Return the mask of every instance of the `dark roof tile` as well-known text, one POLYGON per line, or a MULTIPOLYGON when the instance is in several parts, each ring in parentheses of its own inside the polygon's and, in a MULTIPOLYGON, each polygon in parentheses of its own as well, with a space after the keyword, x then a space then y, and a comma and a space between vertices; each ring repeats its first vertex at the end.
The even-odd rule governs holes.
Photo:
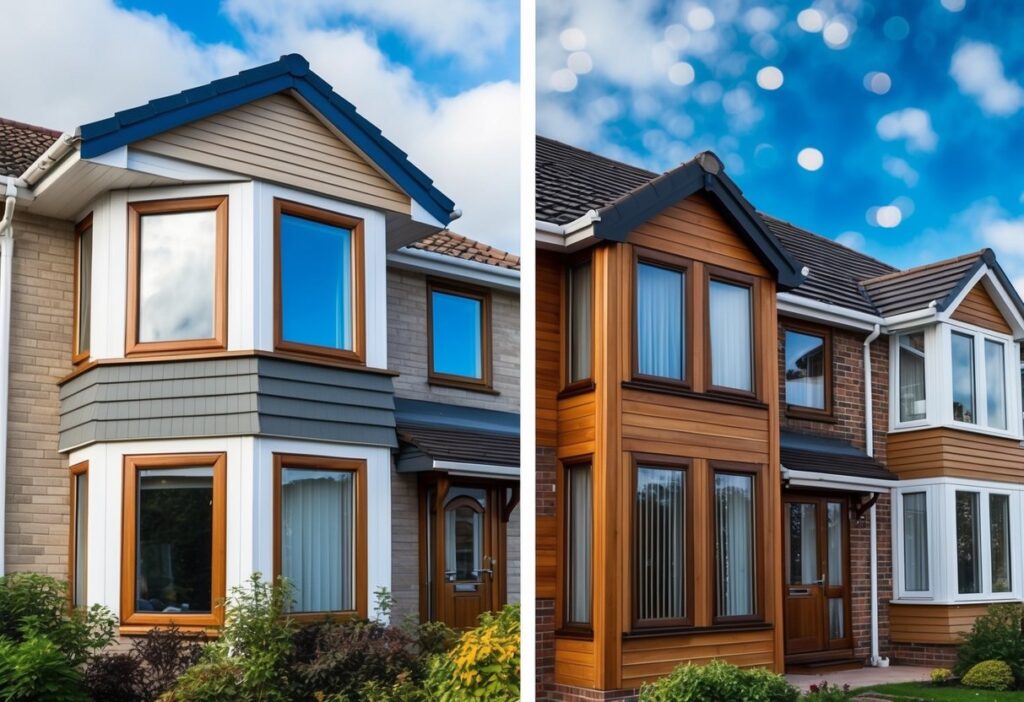
POLYGON ((933 301, 941 305, 948 295, 959 287, 964 278, 972 273, 984 255, 984 250, 974 253, 876 277, 864 281, 863 285, 875 306, 884 317, 923 308, 933 301))
POLYGON ((60 137, 61 132, 16 121, 0 118, 0 176, 20 176, 60 137))

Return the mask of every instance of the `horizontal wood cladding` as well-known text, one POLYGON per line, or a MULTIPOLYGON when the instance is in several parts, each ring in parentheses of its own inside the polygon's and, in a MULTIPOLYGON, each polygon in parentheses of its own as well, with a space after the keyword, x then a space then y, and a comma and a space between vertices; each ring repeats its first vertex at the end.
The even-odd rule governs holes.
POLYGON ((765 667, 772 669, 775 655, 774 631, 765 630, 704 633, 658 637, 628 639, 623 642, 622 663, 622 688, 633 688, 667 675, 678 665, 686 663, 705 664, 715 660, 724 660, 741 667, 765 667))
POLYGON ((888 468, 902 479, 909 479, 944 476, 1019 483, 1024 483, 1024 451, 1017 440, 992 436, 943 427, 888 434, 888 468))
POLYGON ((582 687, 594 687, 594 681, 596 673, 596 653, 594 641, 586 639, 560 638, 555 640, 555 678, 557 683, 582 687))
POLYGON ((983 604, 959 605, 911 605, 891 604, 889 608, 891 641, 901 643, 926 644, 958 644, 961 640, 960 635, 969 632, 976 618, 985 613, 989 605, 983 604))
POLYGON ((561 384, 561 332, 562 259, 555 255, 538 251, 536 266, 536 420, 537 445, 552 447, 558 446, 558 395, 561 384))
POLYGON ((168 131, 134 144, 140 150, 270 181, 404 214, 411 212, 410 198, 382 174, 347 142, 332 131, 294 97, 286 94, 277 94, 168 131))
POLYGON ((560 399, 558 403, 558 458, 564 458, 593 454, 595 449, 595 436, 596 394, 592 391, 560 399))
POLYGON ((983 283, 979 281, 952 313, 951 318, 991 330, 1011 335, 1013 331, 989 294, 983 283))

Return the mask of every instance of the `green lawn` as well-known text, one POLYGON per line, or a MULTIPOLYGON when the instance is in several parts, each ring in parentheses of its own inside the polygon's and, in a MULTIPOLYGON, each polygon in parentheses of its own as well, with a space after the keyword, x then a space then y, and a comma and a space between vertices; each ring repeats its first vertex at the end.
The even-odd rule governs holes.
POLYGON ((854 690, 854 695, 870 692, 882 693, 897 702, 907 702, 921 700, 940 702, 954 702, 968 700, 979 702, 1024 701, 1024 691, 998 692, 975 690, 959 687, 934 687, 927 684, 908 682, 867 687, 854 690))

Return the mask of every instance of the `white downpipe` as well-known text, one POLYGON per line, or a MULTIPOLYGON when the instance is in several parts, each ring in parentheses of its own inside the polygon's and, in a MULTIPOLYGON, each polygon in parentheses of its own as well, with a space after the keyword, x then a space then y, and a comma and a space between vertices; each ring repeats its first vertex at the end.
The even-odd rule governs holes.
POLYGON ((14 248, 13 219, 17 196, 16 179, 9 176, 7 180, 3 218, 0 222, 0 576, 5 573, 4 555, 6 540, 5 516, 6 512, 7 435, 9 371, 11 290, 12 261, 14 248))
MULTIPOLYGON (((878 575, 877 552, 877 528, 876 505, 870 506, 870 581, 871 605, 870 609, 871 631, 871 650, 870 665, 877 667, 888 667, 889 661, 880 657, 878 615, 878 575)), ((873 411, 872 380, 870 347, 880 334, 880 326, 876 323, 863 344, 864 388, 865 414, 865 434, 866 452, 868 456, 873 456, 873 411)))

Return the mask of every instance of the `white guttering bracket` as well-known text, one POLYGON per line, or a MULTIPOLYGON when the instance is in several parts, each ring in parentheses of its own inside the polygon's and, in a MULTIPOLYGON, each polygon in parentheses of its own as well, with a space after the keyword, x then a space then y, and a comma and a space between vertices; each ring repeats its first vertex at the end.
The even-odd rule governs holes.
POLYGON ((54 166, 58 164, 71 152, 76 148, 80 138, 70 133, 64 133, 41 155, 26 170, 22 177, 24 184, 33 188, 54 166))
POLYGON ((520 289, 520 272, 515 269, 505 268, 428 251, 407 247, 386 255, 388 264, 401 269, 412 270, 505 290, 516 291, 520 289))
POLYGON ((6 525, 7 443, 10 334, 12 282, 11 280, 14 245, 13 219, 17 201, 18 189, 16 178, 9 176, 6 183, 4 212, 0 224, 0 577, 5 573, 4 553, 6 544, 6 525))

